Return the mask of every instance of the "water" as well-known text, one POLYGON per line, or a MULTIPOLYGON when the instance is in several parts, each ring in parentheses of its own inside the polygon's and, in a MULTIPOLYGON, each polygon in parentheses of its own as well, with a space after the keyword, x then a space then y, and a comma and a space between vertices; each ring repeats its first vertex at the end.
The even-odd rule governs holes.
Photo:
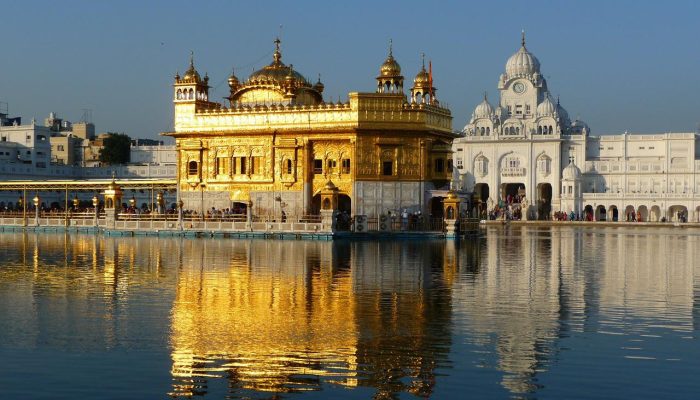
POLYGON ((0 233, 0 393, 9 399, 304 398, 465 398, 695 398, 700 394, 698 329, 700 324, 700 231, 627 228, 514 228, 490 228, 485 238, 477 241, 285 241, 160 238, 117 238, 70 234, 0 233))

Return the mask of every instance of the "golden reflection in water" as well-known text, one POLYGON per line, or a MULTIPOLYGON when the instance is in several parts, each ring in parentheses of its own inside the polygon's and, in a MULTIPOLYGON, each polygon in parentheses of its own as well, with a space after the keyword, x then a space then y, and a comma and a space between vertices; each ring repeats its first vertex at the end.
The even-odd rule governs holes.
MULTIPOLYGON (((365 386, 376 388, 376 398, 390 397, 401 390, 423 395, 430 395, 435 380, 434 371, 439 358, 446 358, 449 346, 449 303, 428 299, 434 290, 429 276, 434 266, 429 253, 411 252, 401 244, 265 241, 207 242, 185 242, 172 317, 173 375, 176 379, 172 396, 204 395, 210 379, 227 378, 232 394, 247 390, 275 392, 318 390, 324 382, 348 387, 365 386)), ((438 243, 433 260, 440 263, 444 243, 438 243)))
POLYGON ((656 328, 691 336, 697 330, 700 292, 700 236, 671 230, 652 234, 645 230, 607 228, 594 230, 558 227, 550 229, 518 228, 489 230, 484 240, 476 246, 454 242, 336 242, 133 238, 31 233, 3 235, 3 246, 21 253, 16 258, 23 268, 0 268, 0 289, 13 300, 12 307, 0 304, 4 315, 12 315, 13 324, 4 328, 4 338, 21 347, 45 346, 62 349, 106 349, 128 345, 144 330, 162 330, 142 315, 144 305, 133 301, 149 297, 149 289, 167 291, 164 307, 170 309, 170 337, 173 383, 171 396, 187 396, 206 393, 211 380, 226 380, 232 395, 245 396, 251 391, 278 392, 317 390, 326 382, 350 388, 362 386, 374 389, 374 398, 391 398, 402 392, 431 397, 437 384, 436 369, 461 361, 449 359, 454 334, 462 332, 469 342, 494 355, 495 365, 490 365, 488 355, 474 363, 502 371, 501 385, 515 395, 537 392, 539 378, 559 356, 562 339, 580 331, 644 336, 656 328))

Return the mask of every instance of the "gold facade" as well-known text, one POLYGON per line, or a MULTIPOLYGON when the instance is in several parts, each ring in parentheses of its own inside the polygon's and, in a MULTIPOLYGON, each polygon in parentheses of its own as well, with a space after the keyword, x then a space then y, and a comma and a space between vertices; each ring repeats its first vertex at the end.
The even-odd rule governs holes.
MULTIPOLYGON (((445 185, 452 177, 451 144, 453 137, 450 111, 439 104, 434 95, 435 88, 426 86, 424 69, 418 74, 409 98, 403 92, 403 78, 398 65, 391 54, 380 70, 377 93, 350 93, 347 102, 329 103, 322 99, 323 85, 320 80, 313 85, 290 67, 282 63, 277 40, 277 47, 271 64, 254 73, 242 84, 234 74, 229 79, 230 94, 227 105, 208 100, 208 77, 201 78, 191 61, 189 70, 181 77, 176 75, 174 87, 174 131, 163 134, 175 137, 178 151, 178 174, 179 190, 185 201, 205 200, 215 193, 226 198, 219 203, 222 207, 228 202, 256 202, 261 195, 288 196, 292 215, 314 211, 314 200, 322 188, 331 180, 346 199, 339 207, 350 207, 355 213, 355 183, 360 182, 420 182, 426 187, 437 188, 445 185)), ((267 207, 258 205, 260 212, 272 212, 267 207)))

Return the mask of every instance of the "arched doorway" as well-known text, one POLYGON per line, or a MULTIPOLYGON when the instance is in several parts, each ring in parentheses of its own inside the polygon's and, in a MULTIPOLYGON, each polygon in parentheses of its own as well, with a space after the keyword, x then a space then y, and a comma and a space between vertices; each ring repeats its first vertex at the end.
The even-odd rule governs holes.
POLYGON ((630 205, 627 205, 625 209, 625 221, 629 222, 632 221, 636 221, 636 212, 634 206, 630 205))
POLYGON ((507 204, 520 203, 521 199, 526 196, 526 191, 524 183, 503 183, 501 189, 502 193, 501 199, 507 204))
POLYGON ((687 208, 684 206, 678 205, 674 205, 669 207, 667 216, 669 221, 678 222, 687 222, 688 214, 687 208))
POLYGON ((599 204, 596 208, 595 213, 595 217, 596 221, 606 221, 606 210, 605 206, 599 204))
POLYGON ((236 215, 247 215, 247 203, 243 202, 233 202, 233 214, 236 215))
POLYGON ((321 206, 321 198, 320 194, 315 194, 312 198, 310 209, 309 211, 311 215, 318 215, 320 214, 321 206))
POLYGON ((537 185, 538 191, 538 219, 549 219, 551 212, 552 188, 551 184, 547 183, 541 183, 537 185))
POLYGON ((472 199, 472 203, 477 211, 477 216, 481 216, 487 212, 487 200, 490 194, 488 184, 484 183, 479 183, 475 185, 473 194, 472 199))
POLYGON ((610 221, 619 221, 619 213, 617 208, 615 205, 611 205, 608 209, 607 215, 607 219, 610 221))
POLYGON ((659 206, 655 205, 651 207, 649 220, 652 222, 659 222, 661 217, 661 211, 659 206))
POLYGON ((344 212, 348 215, 352 214, 351 213, 351 197, 345 194, 339 194, 338 197, 338 209, 340 212, 344 212))
POLYGON ((430 200, 430 214, 432 218, 442 218, 444 213, 443 210, 443 203, 444 197, 432 197, 430 200))
POLYGON ((588 221, 593 221, 594 214, 594 210, 592 206, 590 205, 586 205, 584 209, 583 218, 583 220, 588 221))
POLYGON ((648 222, 649 214, 647 207, 644 205, 640 206, 639 207, 637 213, 637 221, 640 222, 648 222))

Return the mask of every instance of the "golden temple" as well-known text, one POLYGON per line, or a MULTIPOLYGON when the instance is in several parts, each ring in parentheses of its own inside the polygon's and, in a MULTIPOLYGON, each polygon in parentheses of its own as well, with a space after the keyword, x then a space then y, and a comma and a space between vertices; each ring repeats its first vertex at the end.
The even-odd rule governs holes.
MULTIPOLYGON (((451 144, 453 139, 451 112, 436 99, 431 72, 423 66, 416 76, 408 97, 404 92, 404 78, 390 46, 388 56, 380 68, 375 93, 350 92, 346 102, 326 102, 323 97, 324 86, 320 80, 313 84, 290 65, 283 64, 279 38, 276 39, 272 62, 242 81, 233 74, 228 78, 230 93, 225 104, 209 101, 209 76, 200 77, 192 57, 186 74, 174 76, 174 131, 162 134, 175 137, 178 154, 178 189, 185 209, 199 210, 251 207, 257 215, 305 215, 318 213, 321 205, 320 193, 326 186, 338 191, 338 209, 354 215, 374 215, 403 210, 430 213, 432 190, 446 188, 452 176, 451 144)), ((433 204, 434 211, 441 209, 440 204, 433 204)))

